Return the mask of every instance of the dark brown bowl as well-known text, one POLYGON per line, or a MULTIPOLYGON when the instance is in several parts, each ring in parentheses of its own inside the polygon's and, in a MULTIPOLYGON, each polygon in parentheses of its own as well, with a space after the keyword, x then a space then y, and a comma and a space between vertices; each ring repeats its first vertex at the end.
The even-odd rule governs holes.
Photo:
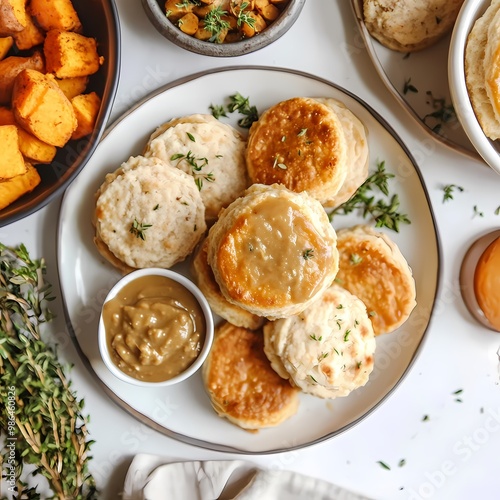
POLYGON ((102 102, 94 131, 91 135, 76 141, 70 141, 65 147, 60 149, 51 165, 39 165, 38 170, 41 177, 41 181, 34 191, 21 197, 16 201, 0 211, 0 227, 16 221, 33 213, 43 207, 64 191, 84 167, 97 145, 106 127, 114 99, 118 83, 120 67, 120 32, 118 14, 114 0, 72 0, 82 22, 85 36, 97 38, 99 54, 104 56, 105 62, 98 72, 91 77, 87 91, 95 91, 101 96, 102 102))
POLYGON ((167 19, 164 6, 166 0, 142 0, 143 7, 150 21, 160 34, 180 47, 195 53, 217 57, 230 57, 244 55, 260 49, 275 41, 287 32, 297 19, 305 3, 305 0, 291 0, 278 18, 265 30, 254 37, 231 43, 216 43, 199 40, 182 32, 177 26, 167 19))

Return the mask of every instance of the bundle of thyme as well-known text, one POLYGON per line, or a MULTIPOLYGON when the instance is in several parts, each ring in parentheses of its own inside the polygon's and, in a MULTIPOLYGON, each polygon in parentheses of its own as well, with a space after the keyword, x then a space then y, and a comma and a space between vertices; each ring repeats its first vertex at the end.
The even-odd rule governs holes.
POLYGON ((94 479, 88 471, 89 451, 92 441, 88 440, 86 425, 87 419, 82 413, 84 401, 77 399, 53 348, 41 339, 41 325, 53 318, 47 303, 52 300, 50 283, 44 282, 45 266, 44 260, 32 260, 24 245, 12 249, 0 243, 0 397, 1 401, 0 412, 1 439, 3 446, 0 459, 4 484, 14 498, 23 499, 41 498, 35 487, 29 487, 21 478, 24 464, 35 465, 34 475, 40 474, 47 478, 53 493, 53 498, 66 499, 97 499, 94 479))
POLYGON ((331 220, 337 215, 346 215, 358 210, 365 219, 369 215, 375 222, 375 227, 384 227, 399 232, 399 224, 411 224, 407 215, 398 212, 400 204, 398 195, 394 194, 389 198, 389 190, 388 181, 395 175, 385 171, 385 161, 377 162, 376 171, 369 176, 350 199, 333 210, 329 215, 331 220), (373 193, 376 190, 380 191, 383 196, 377 199, 373 193))

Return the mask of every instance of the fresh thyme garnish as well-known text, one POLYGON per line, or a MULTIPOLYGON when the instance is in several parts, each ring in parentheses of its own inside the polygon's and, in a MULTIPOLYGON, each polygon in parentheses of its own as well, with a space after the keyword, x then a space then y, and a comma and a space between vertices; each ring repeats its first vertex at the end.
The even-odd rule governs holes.
POLYGON ((336 215, 346 215, 351 213, 356 210, 361 210, 362 215, 365 219, 369 215, 374 219, 376 227, 384 227, 399 232, 399 226, 401 223, 406 224, 410 224, 411 222, 406 214, 398 212, 400 204, 398 195, 394 194, 387 202, 383 197, 375 200, 375 196, 368 194, 376 188, 384 195, 388 197, 389 193, 388 180, 394 177, 394 175, 385 171, 385 161, 378 162, 376 171, 368 177, 349 200, 333 210, 330 214, 330 221, 336 215))
POLYGON ((329 353, 327 352, 323 352, 325 353, 321 353, 318 357, 318 361, 320 362, 326 358, 327 356, 328 358, 329 353))
POLYGON ((427 421, 429 420, 429 416, 428 415, 424 415, 422 419, 422 421, 427 421))
POLYGON ((443 203, 449 200, 453 199, 453 193, 456 188, 459 192, 464 192, 464 188, 460 186, 454 184, 444 185, 443 190, 444 194, 443 195, 443 203))
POLYGON ((158 210, 159 206, 159 204, 156 204, 154 208, 153 207, 153 211, 154 211, 158 210))
POLYGON ((145 236, 145 232, 148 228, 152 227, 152 224, 146 224, 148 223, 139 222, 135 217, 134 220, 131 224, 131 226, 129 230, 130 233, 143 240, 147 239, 146 238, 145 236))
POLYGON ((256 19, 251 15, 247 12, 245 10, 249 5, 249 1, 244 1, 240 6, 239 11, 237 17, 237 26, 239 27, 243 24, 247 24, 251 29, 255 28, 256 23, 256 19))
POLYGON ((47 304, 52 300, 50 283, 44 281, 46 269, 44 260, 32 260, 25 246, 10 248, 0 244, 0 351, 0 401, 0 438, 3 444, 0 460, 5 489, 12 484, 13 497, 20 499, 42 498, 35 487, 28 487, 21 477, 24 465, 29 464, 35 467, 30 476, 40 474, 47 479, 53 494, 50 498, 65 499, 97 499, 95 481, 88 469, 90 459, 89 452, 93 441, 89 440, 86 425, 89 418, 83 415, 84 400, 78 400, 69 380, 66 375, 66 368, 59 362, 55 349, 41 338, 41 325, 51 320, 53 316, 47 304))
POLYGON ((377 461, 378 464, 383 468, 387 470, 391 470, 390 468, 385 462, 381 461, 377 461))
POLYGON ((313 382, 317 384, 318 383, 317 380, 312 376, 314 375, 309 374, 310 379, 311 378, 313 382))
POLYGON ((221 36, 222 33, 230 28, 229 22, 222 18, 227 14, 227 11, 223 10, 219 5, 208 12, 205 16, 203 20, 203 24, 205 29, 211 33, 211 37, 209 39, 210 42, 220 43, 222 41, 221 36))
POLYGON ((349 329, 347 329, 344 335, 344 342, 347 342, 348 341, 351 330, 349 329))
POLYGON ((400 460, 398 464, 399 467, 403 467, 406 463, 406 461, 404 458, 400 460))
POLYGON ((214 182, 215 178, 212 172, 208 173, 203 173, 201 172, 204 167, 208 165, 208 159, 205 157, 200 158, 196 158, 192 151, 188 151, 188 154, 177 153, 171 156, 170 161, 186 161, 192 168, 192 174, 194 178, 196 184, 199 190, 201 191, 204 181, 210 182, 214 182))
POLYGON ((304 251, 302 255, 305 260, 306 260, 310 259, 314 257, 314 249, 310 248, 305 250, 304 251))
POLYGON ((474 211, 473 216, 476 217, 474 216, 484 217, 484 213, 478 209, 477 205, 474 205, 473 210, 474 211))
POLYGON ((187 135, 190 141, 195 142, 196 142, 195 138, 191 133, 187 132, 187 135))
POLYGON ((175 4, 176 7, 180 9, 186 8, 187 9, 194 5, 195 6, 199 6, 200 4, 199 0, 183 0, 175 4))
POLYGON ((339 304, 337 307, 336 305, 336 309, 340 309, 339 310, 344 308, 343 304, 339 304))
POLYGON ((404 83, 403 92, 404 96, 405 95, 409 92, 418 93, 418 89, 412 84, 411 83, 411 77, 407 79, 406 79, 404 83))
POLYGON ((498 206, 494 212, 495 215, 499 215, 500 213, 500 206, 498 206))
POLYGON ((224 106, 222 105, 215 105, 211 104, 209 107, 213 116, 217 119, 221 117, 227 117, 226 110, 224 106))
POLYGON ((351 253, 350 257, 350 261, 351 265, 356 265, 360 264, 363 260, 363 258, 356 253, 351 253))
POLYGON ((237 112, 245 116, 238 120, 238 125, 243 128, 250 128, 253 122, 257 121, 259 117, 258 112, 256 107, 250 104, 248 97, 244 97, 239 93, 229 96, 230 103, 225 107, 222 105, 210 105, 213 117, 218 118, 222 116, 227 117, 227 112, 232 113, 237 112))
POLYGON ((315 334, 312 334, 309 336, 312 340, 320 342, 322 340, 322 336, 318 337, 317 338, 315 334))
POLYGON ((447 104, 445 98, 435 98, 430 90, 425 93, 429 97, 428 104, 430 104, 435 111, 431 112, 424 116, 423 121, 429 127, 428 119, 432 119, 438 121, 434 126, 430 127, 435 133, 440 133, 442 125, 450 122, 456 120, 456 113, 452 104, 447 104))
POLYGON ((298 137, 303 136, 307 133, 307 128, 302 128, 304 129, 301 129, 299 133, 297 135, 298 137))

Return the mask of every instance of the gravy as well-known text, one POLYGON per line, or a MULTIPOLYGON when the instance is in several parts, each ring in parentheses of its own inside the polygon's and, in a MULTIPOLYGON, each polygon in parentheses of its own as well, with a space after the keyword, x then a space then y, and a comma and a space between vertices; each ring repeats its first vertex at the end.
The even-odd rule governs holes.
POLYGON ((107 346, 113 361, 123 372, 139 380, 153 382, 168 380, 181 373, 193 363, 200 353, 205 337, 205 323, 202 309, 193 295, 179 283, 164 276, 144 276, 129 283, 112 299, 104 304, 103 319, 105 325, 107 346))

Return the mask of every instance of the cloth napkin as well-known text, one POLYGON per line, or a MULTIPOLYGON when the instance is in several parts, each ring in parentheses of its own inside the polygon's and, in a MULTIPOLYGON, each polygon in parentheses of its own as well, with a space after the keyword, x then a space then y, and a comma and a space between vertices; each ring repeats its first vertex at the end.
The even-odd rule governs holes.
POLYGON ((199 461, 171 462, 164 458, 146 454, 135 455, 124 481, 123 500, 287 500, 370 500, 369 498, 344 489, 329 482, 291 471, 263 469, 249 462, 241 460, 199 461))

